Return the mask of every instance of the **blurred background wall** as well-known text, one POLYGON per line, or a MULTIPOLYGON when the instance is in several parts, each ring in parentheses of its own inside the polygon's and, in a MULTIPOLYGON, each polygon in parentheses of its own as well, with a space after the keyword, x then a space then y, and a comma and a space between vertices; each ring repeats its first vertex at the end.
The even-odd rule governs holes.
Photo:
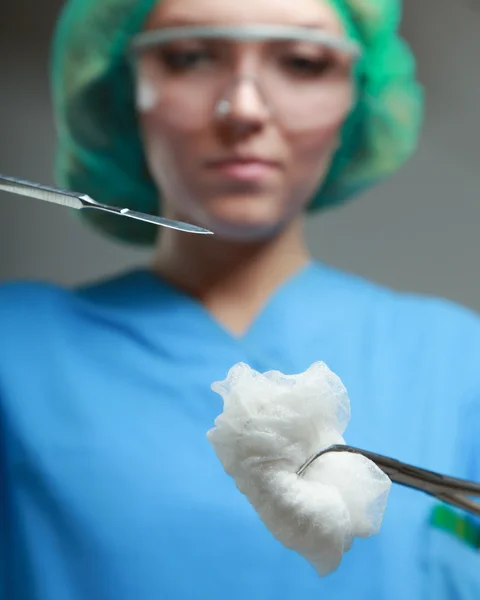
MULTIPOLYGON (((420 148, 414 160, 395 177, 342 209, 314 217, 308 225, 309 240, 315 256, 323 261, 397 288, 445 296, 480 310, 480 280, 479 275, 480 237, 478 233, 480 222, 480 0, 406 0, 403 30, 418 56, 420 77, 427 90, 427 119, 420 148)), ((0 23, 0 173, 53 184, 52 171, 54 140, 48 77, 49 43, 55 19, 62 4, 61 0, 2 0, 0 23)), ((78 223, 67 210, 33 200, 0 193, 0 280, 15 278, 46 279, 70 285, 117 271, 148 259, 148 254, 104 240, 78 223)))

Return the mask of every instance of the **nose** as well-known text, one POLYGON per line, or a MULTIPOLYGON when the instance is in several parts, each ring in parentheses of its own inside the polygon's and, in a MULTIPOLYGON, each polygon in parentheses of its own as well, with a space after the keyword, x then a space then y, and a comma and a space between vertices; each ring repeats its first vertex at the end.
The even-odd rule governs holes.
POLYGON ((221 124, 224 131, 237 137, 245 137, 261 130, 269 119, 271 115, 271 111, 267 101, 262 92, 257 82, 254 78, 242 77, 233 82, 232 84, 218 103, 216 109, 217 118, 221 124))

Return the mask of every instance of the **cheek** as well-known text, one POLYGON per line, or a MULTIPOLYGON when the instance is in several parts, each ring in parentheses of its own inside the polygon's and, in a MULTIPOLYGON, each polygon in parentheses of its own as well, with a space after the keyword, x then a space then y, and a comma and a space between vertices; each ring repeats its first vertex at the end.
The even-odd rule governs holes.
POLYGON ((138 112, 145 154, 150 171, 158 187, 166 189, 174 182, 188 176, 189 166, 188 156, 192 149, 192 139, 195 139, 195 132, 185 126, 178 117, 176 113, 168 102, 158 100, 153 103, 148 91, 145 89, 141 98, 144 108, 138 112))
POLYGON ((332 95, 332 100, 322 105, 322 109, 315 127, 297 134, 287 134, 292 153, 296 159, 296 163, 302 172, 302 176, 307 173, 310 179, 314 177, 321 178, 330 163, 333 156, 339 145, 341 130, 354 102, 354 95, 352 85, 338 90, 338 94, 332 95))
POLYGON ((290 143, 295 162, 296 171, 294 179, 307 182, 317 181, 325 176, 333 157, 339 145, 340 133, 344 120, 341 119, 310 130, 308 133, 290 137, 290 143))
POLYGON ((162 87, 155 69, 147 59, 138 65, 135 89, 136 108, 147 157, 149 163, 157 162, 157 154, 162 154, 172 146, 176 145, 175 140, 177 136, 178 124, 178 117, 174 109, 175 105, 166 95, 166 91, 162 87))
POLYGON ((290 175, 292 198, 296 199, 295 203, 298 208, 303 208, 321 186, 327 175, 334 156, 340 144, 340 136, 343 125, 350 111, 354 98, 353 93, 349 90, 337 96, 337 102, 324 106, 323 118, 317 122, 317 126, 301 133, 285 135, 291 151, 292 161, 290 175))
POLYGON ((178 89, 174 83, 170 83, 168 87, 163 86, 156 73, 152 72, 152 68, 149 62, 141 64, 137 73, 135 94, 137 112, 150 130, 168 141, 172 134, 185 136, 195 134, 205 126, 205 116, 199 108, 199 104, 194 97, 186 98, 184 90, 178 89))

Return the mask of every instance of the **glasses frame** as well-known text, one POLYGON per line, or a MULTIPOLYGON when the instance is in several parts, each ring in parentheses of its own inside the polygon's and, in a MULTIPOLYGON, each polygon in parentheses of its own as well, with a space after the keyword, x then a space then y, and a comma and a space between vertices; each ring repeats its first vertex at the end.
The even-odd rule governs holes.
POLYGON ((322 29, 300 26, 270 25, 257 24, 231 26, 227 25, 169 27, 140 33, 133 38, 128 48, 129 55, 136 56, 144 50, 157 45, 188 38, 205 39, 228 39, 249 42, 270 40, 279 41, 302 41, 320 44, 332 49, 347 53, 355 59, 360 59, 362 52, 361 47, 354 41, 322 29))

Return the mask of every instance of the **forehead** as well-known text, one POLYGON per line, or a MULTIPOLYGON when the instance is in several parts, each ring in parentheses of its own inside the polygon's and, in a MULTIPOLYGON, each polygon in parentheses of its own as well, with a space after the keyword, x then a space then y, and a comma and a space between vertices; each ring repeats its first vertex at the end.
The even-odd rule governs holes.
POLYGON ((340 19, 329 0, 161 0, 153 10, 147 22, 147 29, 170 26, 193 25, 200 25, 266 23, 271 24, 309 26, 323 28, 334 33, 343 33, 343 27, 340 19))

